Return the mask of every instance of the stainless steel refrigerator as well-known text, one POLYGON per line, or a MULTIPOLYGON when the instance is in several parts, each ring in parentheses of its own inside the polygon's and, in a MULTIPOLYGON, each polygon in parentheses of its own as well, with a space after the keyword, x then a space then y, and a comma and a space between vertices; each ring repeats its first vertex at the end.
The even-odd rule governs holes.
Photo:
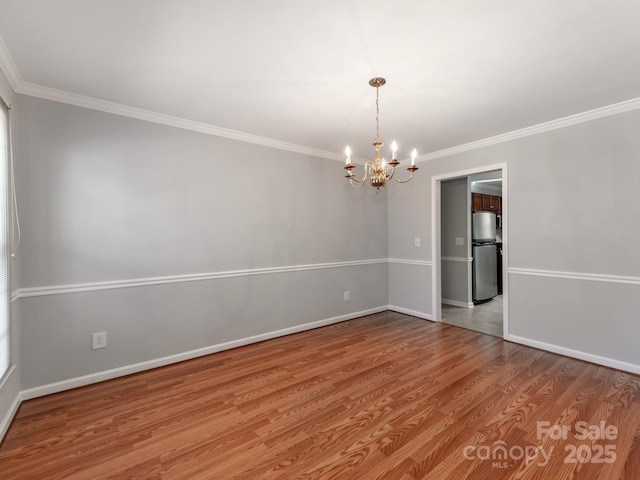
POLYGON ((481 303, 490 300, 498 294, 497 275, 496 223, 496 217, 495 213, 489 212, 477 212, 473 214, 472 223, 472 253, 473 257, 472 272, 472 290, 474 303, 481 303))

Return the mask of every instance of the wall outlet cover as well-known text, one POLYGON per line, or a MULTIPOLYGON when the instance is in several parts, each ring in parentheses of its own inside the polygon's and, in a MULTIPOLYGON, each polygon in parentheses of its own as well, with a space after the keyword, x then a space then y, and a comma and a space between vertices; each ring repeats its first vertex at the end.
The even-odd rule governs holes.
POLYGON ((107 344, 107 336, 106 332, 97 332, 92 334, 92 349, 97 349, 106 348, 107 344))

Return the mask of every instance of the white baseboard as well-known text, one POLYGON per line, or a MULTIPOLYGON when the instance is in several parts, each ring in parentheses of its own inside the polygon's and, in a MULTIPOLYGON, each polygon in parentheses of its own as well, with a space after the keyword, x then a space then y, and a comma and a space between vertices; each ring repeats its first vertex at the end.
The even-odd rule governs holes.
POLYGON ((0 443, 3 439, 8 430, 15 415, 16 414, 21 403, 24 399, 21 393, 18 393, 5 416, 0 423, 0 443))
MULTIPOLYGON (((432 315, 409 309, 392 305, 388 305, 379 307, 270 332, 174 355, 113 369, 32 388, 21 391, 15 398, 8 411, 0 422, 0 440, 4 437, 22 401, 135 373, 187 360, 241 346, 308 330, 389 310, 428 320, 434 321, 432 315)), ((640 375, 640 365, 633 364, 591 354, 556 345, 507 334, 504 339, 512 342, 577 359, 640 375)))
MULTIPOLYGON (((8 410, 4 416, 0 421, 0 443, 5 435, 23 399, 22 397, 22 393, 18 391, 18 393, 12 402, 8 410)), ((16 365, 12 365, 4 379, 11 377, 10 376, 12 375, 16 365)))
POLYGON ((624 371, 638 375, 640 375, 640 365, 633 364, 576 350, 548 343, 517 336, 508 333, 503 339, 516 343, 546 351, 604 366, 624 371))
POLYGON ((474 306, 473 302, 467 303, 449 299, 441 298, 441 302, 448 305, 464 308, 473 308, 474 306))
POLYGON ((387 305, 375 308, 313 322, 236 340, 156 359, 103 371, 23 390, 21 394, 21 399, 26 400, 83 386, 159 367, 238 347, 308 330, 385 311, 389 309, 387 305))
POLYGON ((421 312, 392 305, 388 305, 388 310, 413 316, 419 318, 425 319, 427 320, 434 321, 433 317, 432 315, 421 312))

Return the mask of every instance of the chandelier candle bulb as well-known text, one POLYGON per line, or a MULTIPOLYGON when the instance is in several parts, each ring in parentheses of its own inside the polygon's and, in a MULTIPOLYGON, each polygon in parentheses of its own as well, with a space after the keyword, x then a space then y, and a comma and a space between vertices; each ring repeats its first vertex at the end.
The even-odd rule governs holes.
POLYGON ((417 150, 414 148, 411 153, 411 166, 415 166, 415 160, 417 156, 417 150))
POLYGON ((396 160, 397 158, 397 144, 395 140, 392 143, 391 147, 392 151, 392 160, 396 160))
POLYGON ((351 151, 349 146, 347 146, 345 150, 346 158, 346 163, 347 165, 351 163, 351 161, 350 157, 351 151))

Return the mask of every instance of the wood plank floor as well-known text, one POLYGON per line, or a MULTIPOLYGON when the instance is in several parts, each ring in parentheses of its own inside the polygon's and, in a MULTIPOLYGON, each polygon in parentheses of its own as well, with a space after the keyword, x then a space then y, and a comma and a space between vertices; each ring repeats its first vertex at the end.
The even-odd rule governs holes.
POLYGON ((396 480, 440 479, 570 479, 640 479, 640 377, 506 342, 491 336, 390 312, 383 313, 223 352, 142 373, 24 402, 0 447, 0 477, 4 479, 240 479, 263 480, 308 479, 373 479, 396 480))

